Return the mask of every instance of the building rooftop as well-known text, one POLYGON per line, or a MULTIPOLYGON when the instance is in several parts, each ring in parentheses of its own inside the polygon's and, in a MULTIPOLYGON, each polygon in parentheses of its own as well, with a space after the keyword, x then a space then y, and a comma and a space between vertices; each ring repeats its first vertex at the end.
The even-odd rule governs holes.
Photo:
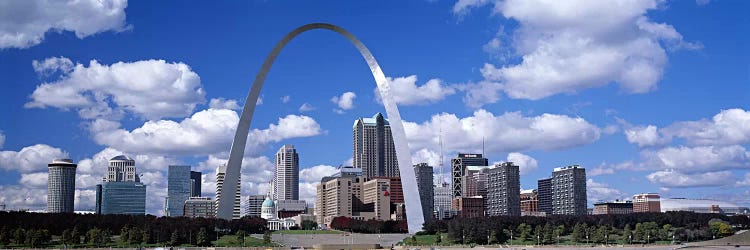
POLYGON ((110 159, 110 161, 134 161, 133 159, 127 156, 123 155, 120 155, 116 156, 110 159))
MULTIPOLYGON (((356 120, 355 121, 353 127, 356 127, 357 123, 361 121, 363 123, 366 125, 375 125, 377 122, 378 117, 383 117, 382 113, 376 113, 373 117, 369 118, 363 117, 356 120)), ((388 119, 384 119, 384 125, 389 125, 389 123, 388 119)))
POLYGON ((55 159, 51 162, 54 164, 73 164, 73 161, 70 159, 55 159))
POLYGON ((564 167, 560 167, 554 168, 553 172, 564 171, 564 170, 577 169, 584 169, 586 168, 579 166, 581 165, 574 164, 576 165, 572 165, 564 167))

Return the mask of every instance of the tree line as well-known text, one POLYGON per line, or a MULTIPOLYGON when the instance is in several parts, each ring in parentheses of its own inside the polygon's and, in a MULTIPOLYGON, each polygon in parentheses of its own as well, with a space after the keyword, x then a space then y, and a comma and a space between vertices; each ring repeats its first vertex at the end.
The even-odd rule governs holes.
MULTIPOLYGON (((436 234, 445 236, 446 240, 454 243, 473 244, 502 244, 510 241, 534 244, 554 244, 562 242, 575 243, 607 243, 634 244, 639 243, 646 244, 658 241, 691 241, 706 240, 730 235, 737 229, 750 227, 750 219, 746 216, 728 216, 717 214, 707 214, 687 212, 668 212, 666 213, 643 213, 619 215, 597 215, 575 216, 556 215, 544 217, 534 217, 526 216, 522 217, 506 216, 475 218, 455 218, 451 220, 443 221, 434 220, 425 223, 425 234, 436 234)), ((439 242, 443 238, 438 236, 439 242)))
POLYGON ((407 222, 405 220, 397 221, 390 220, 386 221, 375 220, 373 219, 364 221, 362 220, 358 220, 343 216, 339 217, 334 217, 329 226, 333 229, 350 232, 361 233, 404 233, 408 232, 407 222))
POLYGON ((11 212, 1 211, 0 216, 0 245, 7 246, 13 245, 21 247, 41 247, 51 244, 52 235, 60 236, 59 244, 64 244, 68 246, 94 246, 98 247, 116 244, 123 246, 146 244, 177 245, 186 244, 202 246, 206 246, 219 235, 232 234, 240 232, 251 234, 267 232, 266 220, 255 217, 244 217, 238 220, 226 220, 214 218, 159 217, 151 215, 118 215, 31 213, 25 212, 11 212), (118 242, 113 242, 113 236, 118 236, 118 242))

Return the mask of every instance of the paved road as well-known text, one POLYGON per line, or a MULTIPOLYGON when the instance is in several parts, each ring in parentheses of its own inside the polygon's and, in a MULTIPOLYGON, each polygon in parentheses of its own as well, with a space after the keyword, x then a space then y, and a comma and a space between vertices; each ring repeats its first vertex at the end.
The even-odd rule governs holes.
MULTIPOLYGON (((379 244, 385 247, 389 247, 403 240, 408 235, 404 234, 306 234, 273 234, 272 239, 273 241, 278 242, 288 247, 311 247, 318 244, 351 244, 352 242, 355 244, 379 244)), ((253 235, 253 237, 262 238, 262 235, 253 235)))

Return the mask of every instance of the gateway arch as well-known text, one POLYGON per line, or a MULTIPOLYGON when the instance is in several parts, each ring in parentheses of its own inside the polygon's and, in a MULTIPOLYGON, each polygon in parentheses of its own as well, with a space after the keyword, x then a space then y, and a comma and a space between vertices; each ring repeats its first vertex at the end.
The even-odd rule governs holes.
MULTIPOLYGON (((406 209, 409 233, 413 234, 421 230, 424 222, 420 199, 404 129, 400 115, 386 78, 376 60, 364 44, 352 34, 340 27, 325 23, 313 23, 298 27, 282 38, 275 46, 262 65, 253 83, 244 105, 231 148, 222 192, 228 194, 236 193, 245 148, 251 122, 258 98, 265 79, 273 63, 286 44, 300 34, 310 30, 319 29, 331 30, 343 36, 356 47, 367 63, 375 80, 390 123, 398 161, 400 177, 401 177, 406 209)), ((224 219, 232 219, 234 199, 221 199, 218 204, 217 217, 224 219)))

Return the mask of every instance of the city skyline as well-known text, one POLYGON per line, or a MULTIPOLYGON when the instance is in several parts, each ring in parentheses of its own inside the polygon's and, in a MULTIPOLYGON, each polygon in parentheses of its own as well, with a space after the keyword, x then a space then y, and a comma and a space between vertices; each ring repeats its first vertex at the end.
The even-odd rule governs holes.
MULTIPOLYGON (((146 213, 160 215, 167 195, 168 165, 187 165, 202 173, 202 196, 214 197, 217 167, 226 161, 241 106, 254 75, 273 44, 292 28, 315 20, 337 24, 358 35, 380 61, 399 104, 414 163, 427 162, 450 183, 450 158, 459 153, 482 153, 492 163, 509 161, 520 165, 521 189, 532 189, 556 167, 578 164, 585 168, 589 208, 594 202, 629 198, 638 193, 660 193, 662 197, 713 198, 749 206, 750 129, 745 125, 750 118, 746 64, 741 56, 747 52, 746 22, 741 22, 743 2, 625 2, 618 12, 594 2, 577 3, 579 16, 554 15, 566 6, 552 6, 532 11, 511 0, 498 6, 488 2, 338 3, 360 17, 351 17, 310 3, 189 3, 183 3, 184 12, 164 14, 172 21, 164 22, 148 14, 149 9, 168 8, 176 3, 118 2, 103 7, 113 15, 91 15, 97 26, 54 26, 53 15, 34 27, 49 27, 49 32, 31 29, 20 20, 0 15, 0 19, 15 25, 19 30, 0 29, 0 35, 18 32, 37 39, 0 41, 0 73, 2 77, 0 135, 0 201, 9 209, 44 209, 47 204, 47 165, 54 159, 70 158, 77 163, 75 210, 94 210, 96 186, 107 171, 107 161, 118 154, 133 157, 148 191, 146 213), (615 22, 596 22, 576 17, 602 18, 600 12, 622 14, 606 16, 615 22), (209 25, 190 20, 197 14, 224 25, 209 25), (442 133, 445 161, 441 164, 437 135, 442 133), (567 29, 548 24, 563 21, 572 25, 567 29)), ((315 31, 299 36, 279 58, 258 103, 242 167, 242 202, 250 195, 267 193, 273 175, 273 153, 284 144, 293 144, 300 153, 299 197, 312 205, 319 178, 333 174, 339 165, 352 165, 351 121, 384 111, 366 66, 351 45, 328 32, 315 31)), ((23 9, 10 1, 7 9, 23 9)), ((105 11, 92 6, 92 14, 105 11)))

